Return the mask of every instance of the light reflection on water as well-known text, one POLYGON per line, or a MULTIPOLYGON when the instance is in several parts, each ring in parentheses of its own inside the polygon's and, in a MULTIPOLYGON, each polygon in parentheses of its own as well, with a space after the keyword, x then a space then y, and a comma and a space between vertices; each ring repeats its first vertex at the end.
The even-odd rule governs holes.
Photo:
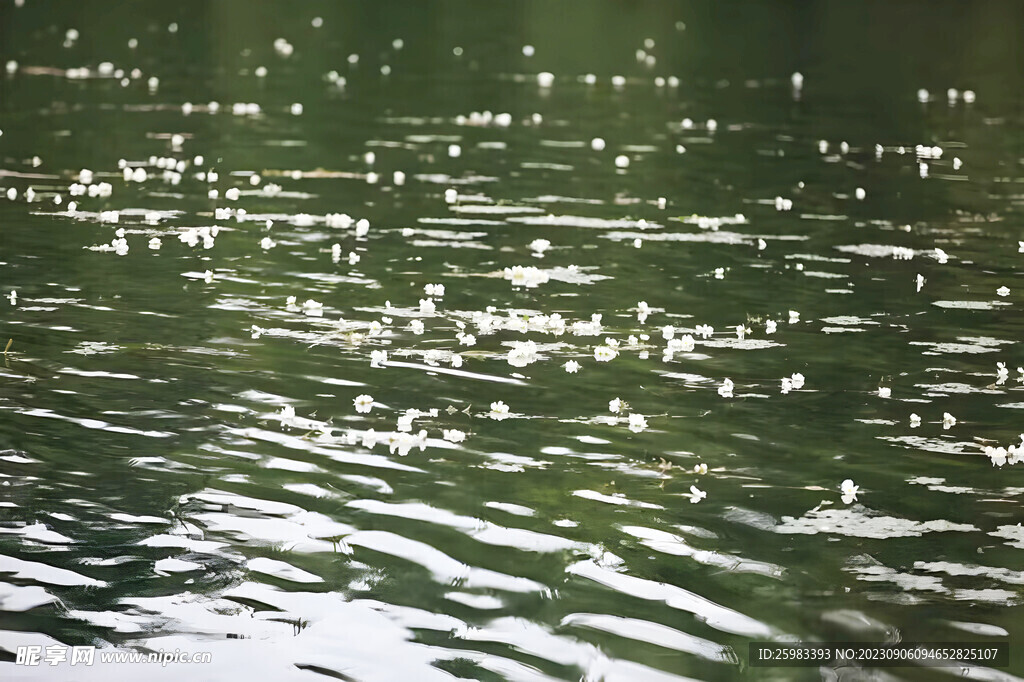
MULTIPOLYGON (((71 9, 74 40, 39 6, 2 8, 7 72, 0 80, 0 192, 3 316, 2 342, 15 340, 1 367, 0 662, 6 674, 41 679, 49 669, 10 666, 17 645, 58 643, 214 652, 202 679, 340 677, 344 679, 819 679, 819 670, 747 668, 747 643, 758 639, 997 640, 1019 635, 1020 493, 1014 465, 993 466, 984 449, 1018 442, 1018 375, 1016 138, 1022 124, 999 87, 1014 67, 969 61, 954 75, 943 58, 881 75, 886 50, 851 69, 837 21, 876 37, 878 23, 815 5, 724 20, 700 5, 657 10, 593 5, 623 31, 568 22, 540 3, 507 9, 479 9, 483 29, 449 15, 427 40, 422 7, 382 19, 370 5, 236 8, 237 32, 166 7, 114 27, 71 9), (778 37, 811 15, 822 21, 815 65, 778 37), (711 46, 727 25, 768 57, 726 56, 711 46), (841 499, 845 478, 860 486, 856 500, 841 499)), ((1018 21, 984 8, 971 18, 993 28, 1018 21)), ((111 678, 103 666, 75 670, 75 679, 111 678)), ((956 18, 920 16, 942 29, 956 18)), ((180 680, 175 668, 145 673, 180 680)), ((930 54, 913 41, 906 54, 930 54)))

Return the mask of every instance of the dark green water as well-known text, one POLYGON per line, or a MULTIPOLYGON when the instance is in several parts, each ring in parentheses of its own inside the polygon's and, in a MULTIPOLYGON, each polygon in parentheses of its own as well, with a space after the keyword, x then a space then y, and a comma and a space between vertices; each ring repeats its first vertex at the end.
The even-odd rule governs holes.
POLYGON ((1024 561, 1021 466, 994 464, 983 448, 1020 443, 1022 379, 1022 89, 1024 12, 1014 3, 252 3, 28 3, 0 11, 0 94, 0 346, 14 339, 0 370, 0 668, 2 679, 609 680, 1020 679, 1024 561), (1011 642, 1009 668, 750 668, 747 644, 760 640, 1011 642), (17 646, 61 644, 118 650, 212 652, 210 665, 14 665, 17 646), (111 196, 71 196, 84 168, 111 196), (697 338, 666 359, 663 329, 697 338), (536 287, 503 276, 515 265, 541 269, 536 287), (805 382, 784 394, 781 380, 797 372, 805 382), (406 411, 419 410, 408 433, 397 430, 406 411), (845 478, 860 486, 856 499, 842 499, 845 478), (105 250, 123 229, 127 253, 105 250), (370 413, 355 409, 359 395, 373 396, 370 413))

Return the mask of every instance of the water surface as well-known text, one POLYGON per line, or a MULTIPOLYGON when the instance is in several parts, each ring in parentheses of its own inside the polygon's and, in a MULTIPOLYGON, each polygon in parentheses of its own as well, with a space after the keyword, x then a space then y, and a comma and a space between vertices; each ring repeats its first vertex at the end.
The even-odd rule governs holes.
MULTIPOLYGON (((10 679, 137 679, 139 666, 14 667, 14 650, 25 643, 212 652, 199 679, 350 679, 834 679, 832 670, 749 668, 746 645, 760 640, 1005 641, 1021 637, 1021 470, 986 448, 1021 444, 1021 329, 1021 14, 1013 5, 981 3, 792 4, 526 3, 472 8, 460 3, 259 3, 35 3, 0 8, 0 197, 0 345, 14 339, 0 371, 0 665, 10 679), (840 490, 846 478, 859 487, 855 500, 840 490)), ((1024 665, 1014 649, 1009 670, 971 669, 975 679, 1018 680, 1024 665)), ((933 670, 894 668, 864 679, 935 679, 933 670)), ((175 666, 145 666, 146 679, 182 679, 175 666)))

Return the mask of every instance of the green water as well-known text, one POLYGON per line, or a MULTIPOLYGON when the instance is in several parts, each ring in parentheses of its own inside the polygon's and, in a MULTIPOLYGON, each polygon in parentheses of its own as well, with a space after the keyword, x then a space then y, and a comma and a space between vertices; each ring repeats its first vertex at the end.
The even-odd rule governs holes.
POLYGON ((1022 430, 1021 317, 1022 12, 1010 3, 283 3, 28 3, 0 8, 0 91, 0 345, 14 341, 0 368, 0 661, 3 679, 500 679, 641 680, 942 679, 963 669, 751 668, 750 641, 1011 642, 1009 667, 971 666, 974 679, 1019 680, 1024 568, 1020 466, 993 464, 983 448, 1019 444, 1022 430), (18 646, 60 644, 124 651, 211 652, 209 665, 15 665, 18 646), (111 196, 71 195, 83 168, 111 186, 111 196), (514 266, 539 268, 536 287, 506 277, 514 266), (665 358, 664 326, 686 344, 665 358), (407 433, 397 427, 408 410, 420 410, 407 433), (860 487, 856 499, 842 499, 844 479, 860 487), (784 393, 782 379, 800 373, 805 380, 784 393), (359 395, 372 396, 370 413, 355 409, 359 395), (123 228, 127 254, 109 246, 123 228))

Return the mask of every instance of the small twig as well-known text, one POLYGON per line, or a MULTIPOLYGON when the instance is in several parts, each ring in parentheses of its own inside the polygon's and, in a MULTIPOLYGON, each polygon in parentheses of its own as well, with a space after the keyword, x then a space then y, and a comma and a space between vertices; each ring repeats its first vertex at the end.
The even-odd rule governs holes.
POLYGON ((10 338, 7 344, 3 353, 6 356, 13 343, 13 338, 10 338))

